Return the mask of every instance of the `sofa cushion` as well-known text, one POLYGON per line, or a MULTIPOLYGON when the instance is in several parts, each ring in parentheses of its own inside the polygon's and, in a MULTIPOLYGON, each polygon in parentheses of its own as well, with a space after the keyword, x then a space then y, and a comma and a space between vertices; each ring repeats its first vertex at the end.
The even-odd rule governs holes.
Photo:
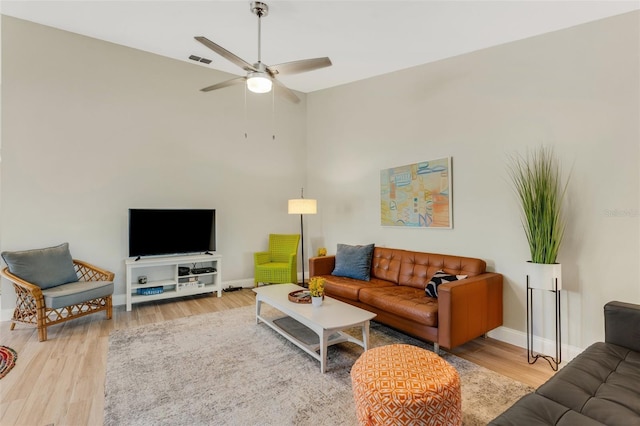
POLYGON ((359 294, 359 298, 360 302, 365 303, 379 309, 427 326, 436 327, 438 324, 438 302, 436 298, 427 297, 422 289, 418 289, 406 286, 398 286, 394 285, 389 287, 361 288, 359 294))
POLYGON ((11 273, 28 282, 37 285, 43 289, 52 287, 71 282, 77 281, 78 279, 74 266, 72 257, 70 253, 68 243, 64 243, 54 247, 12 252, 6 251, 1 254, 11 273))
POLYGON ((325 279, 325 293, 329 296, 335 296, 344 299, 358 301, 359 299, 359 291, 364 288, 389 287, 395 285, 391 282, 375 278, 371 278, 370 281, 364 281, 346 277, 330 276, 323 276, 325 279))
POLYGON ((370 280, 371 262, 374 244, 352 246, 344 244, 338 244, 335 260, 335 268, 331 275, 346 277, 368 281, 370 280))
POLYGON ((374 247, 372 258, 371 278, 373 277, 392 282, 393 284, 398 284, 400 268, 403 250, 380 247, 374 247))
POLYGON ((402 251, 402 257, 400 270, 398 284, 411 286, 417 288, 425 289, 430 279, 437 271, 442 270, 454 275, 465 275, 472 277, 486 272, 486 263, 480 259, 438 254, 406 251, 402 251))
POLYGON ((444 283, 453 282, 467 278, 467 275, 455 275, 449 274, 439 269, 433 276, 430 280, 425 289, 426 294, 427 296, 437 298, 438 296, 437 289, 440 285, 444 283))

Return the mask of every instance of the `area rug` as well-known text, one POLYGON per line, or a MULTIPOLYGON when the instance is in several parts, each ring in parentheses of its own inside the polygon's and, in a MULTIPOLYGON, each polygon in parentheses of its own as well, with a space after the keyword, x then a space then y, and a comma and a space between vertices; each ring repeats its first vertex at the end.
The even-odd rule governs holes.
POLYGON ((17 352, 9 347, 4 346, 0 346, 0 379, 1 379, 8 374, 10 370, 14 367, 17 359, 17 352))
MULTIPOLYGON (((344 343, 328 348, 327 373, 321 375, 319 363, 264 324, 256 324, 254 307, 245 307, 111 332, 109 340, 105 392, 105 425, 357 425, 349 370, 362 352, 362 348, 352 343, 344 343)), ((443 357, 457 369, 461 377, 463 418, 463 425, 484 425, 503 411, 532 388, 450 354, 443 353, 443 357)), ((370 347, 404 342, 432 350, 430 345, 373 322, 370 331, 370 347)), ((277 315, 277 311, 263 307, 263 314, 277 315)))

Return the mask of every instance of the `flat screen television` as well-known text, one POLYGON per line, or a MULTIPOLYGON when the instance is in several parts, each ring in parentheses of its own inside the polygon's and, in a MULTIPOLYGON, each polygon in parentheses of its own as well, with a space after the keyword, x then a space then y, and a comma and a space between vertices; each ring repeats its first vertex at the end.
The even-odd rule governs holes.
POLYGON ((129 256, 134 257, 212 252, 216 250, 216 217, 214 209, 129 209, 129 256))

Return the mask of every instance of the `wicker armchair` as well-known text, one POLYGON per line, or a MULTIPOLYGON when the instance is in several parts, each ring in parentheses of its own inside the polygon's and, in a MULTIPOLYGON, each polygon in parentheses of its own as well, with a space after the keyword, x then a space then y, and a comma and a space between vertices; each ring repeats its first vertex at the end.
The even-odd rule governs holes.
POLYGON ((260 283, 276 284, 281 283, 297 283, 297 257, 298 245, 300 238, 300 234, 269 234, 269 250, 265 252, 258 252, 254 253, 254 281, 256 286, 260 283))
POLYGON ((39 286, 26 281, 11 273, 8 267, 3 269, 0 273, 3 277, 12 282, 16 293, 16 303, 10 328, 12 331, 17 323, 23 323, 37 327, 39 341, 47 341, 47 327, 97 312, 106 311, 107 320, 112 318, 112 297, 114 273, 97 267, 82 261, 73 259, 73 264, 79 281, 54 287, 60 294, 52 296, 62 300, 70 294, 75 293, 101 294, 100 296, 87 300, 76 302, 68 306, 59 306, 47 307, 45 301, 45 296, 51 289, 43 289, 39 286), (92 286, 92 282, 97 284, 107 282, 96 293, 92 286))

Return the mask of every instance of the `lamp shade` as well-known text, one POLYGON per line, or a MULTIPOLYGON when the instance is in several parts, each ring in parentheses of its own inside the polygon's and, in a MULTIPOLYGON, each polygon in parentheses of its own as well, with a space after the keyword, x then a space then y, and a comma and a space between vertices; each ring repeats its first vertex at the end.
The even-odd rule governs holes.
POLYGON ((302 198, 300 199, 290 199, 288 202, 288 214, 317 214, 317 200, 313 199, 306 199, 302 198))

